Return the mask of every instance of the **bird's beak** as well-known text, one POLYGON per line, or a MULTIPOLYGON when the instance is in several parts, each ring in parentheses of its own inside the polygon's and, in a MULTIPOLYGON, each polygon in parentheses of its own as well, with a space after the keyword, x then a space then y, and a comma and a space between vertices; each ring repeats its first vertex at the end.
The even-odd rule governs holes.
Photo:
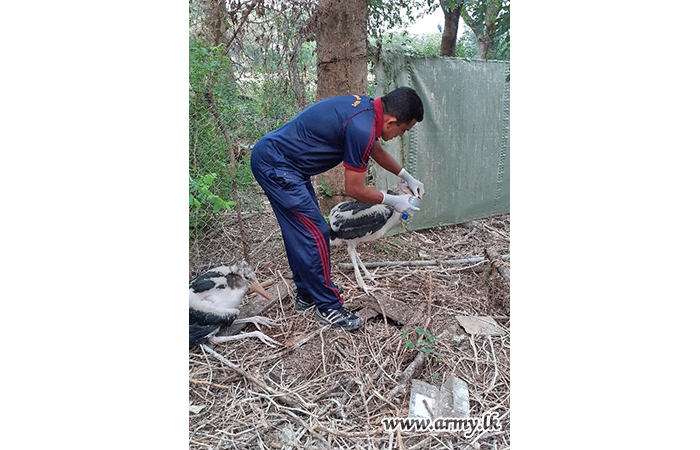
POLYGON ((269 301, 271 300, 265 290, 260 284, 260 283, 256 281, 252 281, 249 285, 250 289, 256 292, 262 296, 269 301))

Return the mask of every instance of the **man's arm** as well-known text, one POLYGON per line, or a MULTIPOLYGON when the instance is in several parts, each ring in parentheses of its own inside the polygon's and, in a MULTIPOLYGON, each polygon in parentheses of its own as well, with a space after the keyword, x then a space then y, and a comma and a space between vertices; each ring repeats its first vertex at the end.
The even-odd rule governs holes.
POLYGON ((366 172, 359 172, 347 169, 345 169, 345 194, 361 202, 373 204, 377 204, 382 203, 383 198, 383 194, 376 190, 366 186, 366 172))
MULTIPOLYGON (((385 196, 381 192, 366 186, 366 172, 361 172, 350 170, 345 168, 345 194, 361 202, 373 204, 381 204, 385 196)), ((383 168, 395 174, 399 173, 401 167, 390 154, 385 151, 378 140, 377 140, 372 151, 371 157, 383 168)))
POLYGON ((380 166, 403 179, 407 181, 408 185, 412 192, 420 198, 422 198, 424 191, 424 187, 423 183, 416 179, 404 169, 398 163, 382 146, 379 141, 377 141, 373 150, 371 156, 380 166))
POLYGON ((381 141, 376 141, 375 145, 372 151, 371 157, 375 161, 382 167, 386 170, 396 175, 398 175, 402 167, 383 147, 380 142, 381 141))
POLYGON ((366 172, 358 172, 346 169, 345 172, 345 186, 346 194, 362 202, 373 204, 386 204, 392 206, 397 212, 403 212, 408 210, 413 211, 420 210, 409 202, 410 195, 406 194, 400 195, 391 195, 380 192, 365 185, 366 172))

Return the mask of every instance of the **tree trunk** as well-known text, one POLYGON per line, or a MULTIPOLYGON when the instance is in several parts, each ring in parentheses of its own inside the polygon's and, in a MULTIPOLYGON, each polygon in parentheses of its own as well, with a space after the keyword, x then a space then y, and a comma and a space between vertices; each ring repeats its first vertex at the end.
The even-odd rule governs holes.
POLYGON ((477 37, 479 53, 479 58, 486 61, 488 54, 492 47, 492 42, 488 35, 479 34, 477 37))
POLYGON ((225 20, 226 16, 225 3, 219 0, 202 0, 202 8, 204 23, 203 36, 206 42, 215 46, 225 42, 225 20))
POLYGON ((483 36, 478 37, 479 50, 481 59, 486 60, 490 51, 493 46, 493 35, 497 17, 501 9, 501 1, 495 2, 488 4, 484 21, 484 31, 483 36))
POLYGON ((445 19, 444 30, 443 28, 440 52, 440 56, 447 56, 454 57, 455 53, 457 37, 458 33, 459 21, 462 8, 462 4, 456 5, 450 10, 445 5, 445 0, 441 0, 441 7, 443 11, 445 19))
MULTIPOLYGON (((318 9, 319 17, 317 36, 317 67, 318 79, 316 100, 318 101, 327 97, 352 94, 363 95, 367 93, 367 49, 366 45, 367 7, 367 0, 320 0, 318 9)), ((326 188, 332 192, 332 198, 321 194, 320 199, 322 213, 327 214, 335 204, 348 199, 344 194, 344 168, 340 165, 314 178, 314 186, 321 185, 325 180, 326 188)))
POLYGON ((479 59, 486 60, 494 44, 494 36, 496 32, 496 21, 503 7, 501 0, 490 0, 480 6, 479 10, 470 10, 466 8, 463 11, 463 18, 465 22, 472 30, 478 39, 479 59))

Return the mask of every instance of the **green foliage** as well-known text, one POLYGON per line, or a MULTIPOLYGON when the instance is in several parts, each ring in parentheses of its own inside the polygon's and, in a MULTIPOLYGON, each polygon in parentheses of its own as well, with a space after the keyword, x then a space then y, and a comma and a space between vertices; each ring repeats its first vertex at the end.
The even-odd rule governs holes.
MULTIPOLYGON (((190 84, 189 119, 190 137, 190 177, 195 180, 204 180, 206 175, 215 174, 212 183, 231 186, 228 151, 225 139, 212 114, 209 101, 205 97, 205 93, 211 93, 215 101, 217 109, 225 125, 230 126, 230 119, 241 106, 233 104, 239 91, 237 86, 228 73, 230 66, 230 61, 226 55, 223 46, 212 47, 194 39, 190 39, 190 57, 189 62, 190 84)), ((221 189, 222 199, 228 200, 228 193, 231 189, 221 189)))
POLYGON ((251 170, 249 157, 245 156, 242 161, 236 164, 236 174, 235 176, 236 186, 239 193, 239 201, 242 209, 248 211, 255 211, 261 214, 264 210, 264 205, 260 202, 262 191, 254 177, 251 170))
POLYGON ((243 162, 236 164, 236 184, 238 189, 242 191, 248 191, 255 188, 256 182, 251 170, 249 162, 249 159, 245 159, 243 162))
MULTIPOLYGON (((440 359, 435 350, 434 345, 436 342, 437 337, 428 330, 421 327, 416 327, 415 330, 418 337, 414 343, 408 336, 408 331, 404 331, 401 336, 404 340, 404 344, 408 349, 422 352, 429 363, 432 360, 439 364, 440 359)), ((431 375, 428 381, 431 383, 436 384, 439 379, 440 374, 438 370, 431 375)))
POLYGON ((425 0, 368 0, 368 35, 376 40, 381 38, 382 30, 400 28, 407 26, 415 22, 416 19, 424 16, 435 8, 433 4, 434 0, 428 0, 427 5, 425 0))
POLYGON ((436 336, 429 331, 420 327, 416 327, 415 330, 418 335, 418 339, 414 343, 408 336, 407 330, 402 333, 402 338, 405 340, 404 345, 411 350, 416 350, 424 353, 426 357, 434 356, 439 362, 439 358, 435 354, 435 350, 433 346, 436 340, 436 336))
POLYGON ((230 61, 226 55, 224 45, 222 44, 215 47, 208 46, 204 43, 195 39, 190 39, 189 46, 189 67, 190 89, 195 91, 202 92, 209 91, 215 86, 221 86, 226 85, 226 76, 230 67, 230 61))
POLYGON ((478 58, 478 45, 476 36, 471 29, 467 28, 464 32, 459 38, 456 44, 455 55, 456 57, 467 58, 478 58))
POLYGON ((510 32, 510 0, 450 0, 453 1, 464 1, 464 7, 460 15, 465 23, 478 35, 487 35, 494 45, 487 58, 498 56, 509 58, 510 32), (487 23, 493 25, 487 30, 487 23))
POLYGON ((207 223, 210 216, 209 209, 215 213, 223 209, 229 210, 235 205, 235 201, 226 200, 213 191, 213 184, 217 176, 214 172, 198 178, 189 177, 189 189, 190 233, 192 234, 198 229, 207 223))
POLYGON ((409 36, 405 44, 407 48, 407 52, 416 56, 440 56, 440 50, 442 37, 440 33, 433 33, 433 34, 414 36, 409 36))
POLYGON ((328 187, 325 179, 321 180, 321 184, 317 186, 317 187, 322 194, 323 195, 328 197, 332 197, 333 193, 328 187))
POLYGON ((283 76, 270 76, 260 69, 254 73, 254 78, 246 84, 250 94, 253 99, 257 117, 254 122, 262 126, 251 126, 249 130, 256 140, 265 134, 283 125, 300 112, 296 104, 295 95, 288 82, 283 76))
POLYGON ((211 191, 212 184, 217 174, 209 174, 197 179, 190 178, 189 206, 198 209, 203 208, 203 203, 208 203, 212 205, 215 213, 223 208, 228 210, 235 205, 235 201, 226 201, 211 191))
MULTIPOLYGON (((397 32, 395 33, 389 33, 383 36, 382 49, 390 51, 417 56, 439 56, 442 37, 441 33, 436 33, 424 35, 411 35, 405 32, 397 32)), ((467 29, 458 40, 456 44, 455 56, 465 58, 474 58, 478 56, 478 49, 476 37, 472 31, 467 29)), ((376 46, 376 40, 370 39, 370 45, 376 46)))
MULTIPOLYGON (((205 206, 199 207, 196 202, 201 200, 191 192, 190 223, 192 229, 203 229, 232 199, 233 185, 229 148, 223 133, 213 114, 212 104, 208 99, 208 94, 213 98, 217 113, 228 134, 234 153, 243 150, 243 159, 236 162, 235 180, 243 208, 260 210, 259 196, 245 194, 258 188, 249 167, 248 149, 263 135, 285 123, 298 113, 294 94, 283 75, 271 73, 272 67, 263 65, 241 69, 232 63, 222 45, 213 47, 195 39, 190 39, 190 78, 189 115, 190 154, 189 173, 197 188, 217 194, 205 206)), ((278 68, 286 72, 287 68, 278 68)))
POLYGON ((509 35, 499 35, 494 41, 494 45, 490 52, 489 51, 488 59, 508 61, 510 60, 510 44, 509 35))

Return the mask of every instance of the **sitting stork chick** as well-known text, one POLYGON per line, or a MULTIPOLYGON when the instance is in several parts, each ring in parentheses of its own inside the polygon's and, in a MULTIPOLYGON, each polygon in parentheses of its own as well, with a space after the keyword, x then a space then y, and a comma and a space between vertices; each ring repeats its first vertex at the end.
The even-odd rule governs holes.
POLYGON ((190 348, 204 342, 209 341, 215 344, 251 337, 256 337, 269 346, 273 347, 281 344, 263 333, 258 331, 229 336, 215 336, 220 330, 233 324, 253 323, 259 331, 261 325, 271 326, 277 324, 268 318, 257 316, 236 320, 239 313, 239 308, 249 288, 270 300, 269 296, 258 282, 252 269, 246 261, 241 261, 229 266, 220 266, 210 270, 194 279, 189 286, 189 336, 190 348))
MULTIPOLYGON (((395 210, 392 206, 385 204, 370 204, 353 200, 340 203, 333 207, 329 213, 330 231, 330 245, 346 244, 353 266, 357 282, 366 294, 370 292, 363 280, 358 267, 358 263, 368 278, 374 282, 374 279, 362 262, 357 252, 356 247, 358 243, 378 240, 390 229, 399 223, 402 213, 395 210)), ((389 190, 385 192, 391 195, 412 194, 405 180, 401 180, 395 191, 389 190)))

